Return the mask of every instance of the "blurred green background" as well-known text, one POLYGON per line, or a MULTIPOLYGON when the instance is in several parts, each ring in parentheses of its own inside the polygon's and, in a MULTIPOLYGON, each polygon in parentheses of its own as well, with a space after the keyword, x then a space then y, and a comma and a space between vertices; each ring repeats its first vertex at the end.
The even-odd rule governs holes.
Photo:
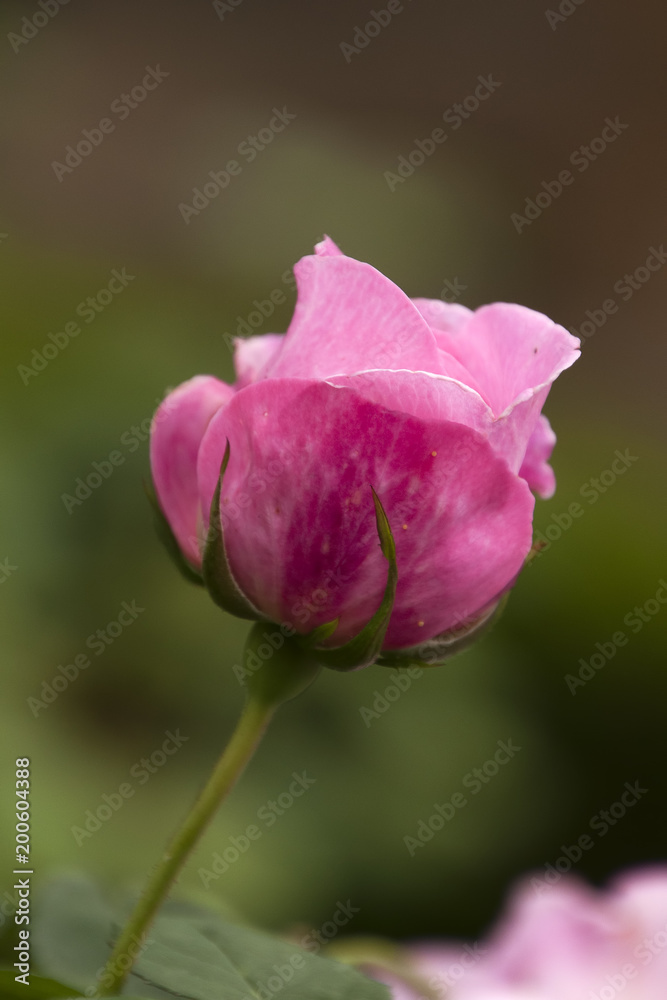
MULTIPOLYGON (((393 677, 379 666, 348 676, 330 673, 279 714, 269 738, 187 868, 181 885, 206 899, 221 898, 263 926, 320 926, 347 899, 358 911, 345 930, 401 936, 478 935, 497 910, 510 881, 528 872, 541 873, 637 780, 646 792, 573 868, 598 882, 623 866, 662 858, 666 817, 664 755, 666 605, 633 633, 624 618, 653 597, 666 575, 664 369, 665 268, 625 298, 614 286, 667 237, 662 52, 666 13, 655 1, 628 11, 620 1, 584 4, 554 24, 531 2, 410 3, 348 61, 342 49, 371 18, 367 4, 246 1, 225 12, 209 3, 67 4, 25 43, 10 42, 37 7, 9 3, 3 8, 5 135, 0 251, 3 308, 1 426, 3 695, 0 711, 0 773, 8 790, 16 756, 32 758, 35 883, 64 868, 81 868, 117 887, 138 885, 207 774, 239 711, 243 694, 232 668, 240 659, 246 626, 225 616, 174 572, 154 535, 141 481, 148 471, 146 424, 164 390, 202 371, 233 380, 228 337, 275 288, 287 296, 256 332, 284 331, 294 304, 285 273, 327 231, 348 254, 371 262, 412 295, 452 298, 451 287, 465 286, 458 300, 471 307, 495 300, 520 301, 575 329, 609 297, 620 306, 585 342, 582 360, 558 381, 545 408, 557 433, 555 498, 537 505, 535 523, 553 542, 522 575, 502 621, 487 639, 443 668, 427 672, 368 726, 361 715, 393 677), (188 226, 178 208, 272 118, 274 106, 297 116, 188 226), (440 832, 411 856, 404 841, 495 752, 500 739, 522 748, 440 832), (490 73, 502 85, 392 192, 384 176, 490 73), (628 128, 519 234, 510 219, 617 115, 628 128), (226 871, 205 889, 200 872, 305 770, 316 782, 226 871), (169 75, 71 172, 58 181, 53 165, 157 64, 169 75), (71 320, 79 303, 106 287, 114 267, 135 276, 123 290, 36 375, 20 374, 71 320), (116 619, 124 600, 145 609, 99 657, 86 646, 87 637, 116 619), (76 843, 74 830, 128 779, 136 793, 90 836, 76 843), (630 639, 574 695, 565 682, 621 629, 630 639), (92 662, 50 705, 35 708, 47 683, 84 651, 92 662), (161 748, 167 729, 188 738, 142 785, 132 767, 161 748), (114 450, 124 459, 82 504, 63 501, 114 450), (637 460, 604 491, 590 485, 626 448, 637 460), (567 509, 576 501, 584 513, 567 525, 567 509)), ((1 795, 2 885, 11 886, 13 799, 1 795)))

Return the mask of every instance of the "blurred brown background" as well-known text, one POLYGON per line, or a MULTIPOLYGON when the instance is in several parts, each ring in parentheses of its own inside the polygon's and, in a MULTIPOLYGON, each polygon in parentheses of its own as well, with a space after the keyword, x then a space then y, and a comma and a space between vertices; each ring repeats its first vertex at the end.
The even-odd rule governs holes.
POLYGON ((0 245, 3 291, 2 558, 9 567, 0 588, 5 664, 2 774, 24 753, 34 759, 35 865, 40 879, 62 866, 80 867, 118 885, 139 881, 216 756, 241 703, 232 665, 239 660, 245 626, 226 618, 173 573, 153 536, 140 481, 147 471, 146 422, 165 389, 201 371, 233 379, 227 338, 277 288, 288 298, 255 332, 286 329, 294 300, 283 274, 327 231, 349 255, 370 261, 412 295, 451 298, 452 284, 471 308, 493 300, 520 301, 577 330, 611 298, 619 308, 585 339, 583 359, 558 381, 545 408, 560 438, 553 460, 560 486, 554 499, 536 506, 536 529, 551 532, 552 546, 523 574, 502 623, 482 645, 419 681, 369 727, 359 714, 391 680, 380 667, 347 677, 328 675, 288 709, 184 876, 185 888, 226 898, 248 916, 266 925, 321 924, 348 897, 359 909, 349 932, 475 935, 492 918, 510 880, 551 863, 636 779, 649 790, 574 868, 599 881, 620 867, 662 857, 665 818, 664 727, 666 605, 633 633, 623 619, 654 596, 666 574, 664 376, 667 267, 626 282, 667 236, 664 49, 667 14, 658 2, 508 3, 407 1, 376 34, 364 25, 387 20, 386 3, 85 3, 74 0, 31 27, 38 4, 6 4, 3 10, 4 173, 0 245), (497 740, 512 738, 523 750, 449 825, 412 858, 403 841, 495 751, 497 740), (71 829, 178 725, 190 742, 94 835, 78 845, 71 829), (206 892, 198 872, 305 768, 317 783, 206 892), (146 612, 48 706, 34 713, 28 700, 133 598, 146 612), (106 287, 113 267, 136 277, 88 325, 39 372, 24 373, 86 298, 106 287), (179 209, 234 157, 243 169, 188 225, 179 209), (393 192, 384 175, 441 126, 449 137, 393 192), (565 681, 621 628, 631 639, 574 695, 565 681), (567 168, 575 178, 532 223, 517 230, 511 218, 567 168), (116 448, 125 460, 83 503, 68 508, 63 498, 116 448), (61 180, 52 166, 107 116, 115 127, 61 180), (249 163, 238 146, 269 124, 276 108, 297 116, 249 163), (501 85, 456 129, 442 117, 489 76, 501 85), (569 158, 602 134, 607 117, 627 127, 581 171, 569 158), (126 114, 109 110, 157 67, 167 76, 126 114), (610 467, 617 449, 637 457, 625 474, 600 491, 589 482, 610 467), (573 501, 585 514, 563 530, 573 501))

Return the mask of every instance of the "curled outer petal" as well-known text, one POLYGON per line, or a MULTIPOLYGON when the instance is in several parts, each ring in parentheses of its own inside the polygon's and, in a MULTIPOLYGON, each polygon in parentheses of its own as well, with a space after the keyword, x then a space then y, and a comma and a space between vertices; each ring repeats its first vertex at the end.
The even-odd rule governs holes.
POLYGON ((423 420, 376 405, 349 389, 314 380, 282 379, 259 381, 236 396, 210 423, 199 452, 198 472, 202 509, 209 510, 227 438, 231 445, 230 462, 224 478, 220 509, 231 572, 248 598, 269 620, 292 623, 303 635, 338 617, 335 646, 356 635, 376 611, 386 584, 386 564, 378 555, 378 539, 373 508, 368 502, 369 483, 381 497, 396 544, 398 587, 384 649, 408 647, 440 634, 486 606, 501 593, 518 572, 530 548, 533 499, 527 486, 474 430, 448 420, 423 420))
POLYGON ((169 393, 156 412, 151 426, 150 455, 154 487, 161 508, 184 554, 190 563, 198 569, 201 565, 199 539, 201 535, 201 514, 196 472, 198 451, 208 424, 216 412, 234 397, 234 388, 211 376, 196 376, 169 393))

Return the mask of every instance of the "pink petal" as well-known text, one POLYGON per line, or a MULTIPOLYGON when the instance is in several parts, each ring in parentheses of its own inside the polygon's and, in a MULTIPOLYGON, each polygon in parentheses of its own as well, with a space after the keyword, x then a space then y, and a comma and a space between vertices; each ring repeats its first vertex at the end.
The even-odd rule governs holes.
POLYGON ((389 410, 410 415, 420 419, 461 423, 487 437, 494 431, 495 423, 491 410, 479 395, 465 384, 452 378, 440 375, 408 371, 370 371, 349 375, 335 375, 326 380, 329 384, 350 388, 365 398, 389 410))
MULTIPOLYGON (((654 936, 657 930, 667 930, 667 867, 663 865, 656 865, 626 873, 616 880, 610 893, 612 906, 630 922, 638 934, 654 936)), ((664 958, 667 960, 667 950, 664 958)))
MULTIPOLYGON (((605 977, 631 959, 631 942, 621 940, 621 923, 598 894, 570 878, 539 893, 527 885, 518 889, 510 902, 509 911, 489 944, 489 951, 482 965, 470 976, 476 986, 501 986, 531 989, 543 1000, 560 1000, 564 997, 587 998, 590 991, 601 989, 606 983, 605 977)), ((477 994, 472 989, 471 998, 477 994)))
POLYGON ((413 298, 413 302, 434 332, 438 345, 444 350, 448 350, 448 340, 439 337, 439 333, 455 333, 469 323, 473 315, 472 310, 458 303, 447 303, 439 299, 413 298))
POLYGON ((624 875, 613 887, 611 904, 622 922, 624 935, 632 935, 633 950, 632 961, 639 971, 638 981, 641 985, 641 1000, 664 1000, 667 980, 667 867, 656 865, 624 875))
POLYGON ((520 469, 519 475, 527 481, 530 488, 543 499, 548 499, 554 495, 556 486, 554 473, 548 462, 556 442, 556 437, 548 420, 544 415, 540 415, 538 422, 529 439, 526 452, 520 469))
MULTIPOLYGON (((245 338, 235 338, 234 363, 237 376, 236 388, 239 389, 263 377, 268 366, 276 360, 285 339, 285 334, 266 334, 245 338)), ((315 253, 320 256, 344 256, 331 238, 325 235, 322 241, 315 246, 315 253)))
POLYGON ((478 964, 483 959, 486 949, 482 946, 470 946, 462 942, 448 941, 446 945, 434 942, 418 943, 410 948, 419 972, 439 995, 446 997, 450 995, 449 990, 458 989, 467 981, 478 964))
POLYGON ((322 256, 343 256, 342 252, 330 237, 325 235, 322 241, 317 244, 314 249, 316 254, 322 256))
POLYGON ((284 341, 284 334, 265 334, 244 338, 234 338, 234 364, 237 375, 236 389, 240 389, 264 376, 264 371, 277 356, 284 341))
POLYGON ((337 645, 358 632, 379 606, 387 579, 387 563, 380 554, 371 491, 374 486, 389 518, 396 542, 399 577, 397 600, 384 647, 409 647, 425 641, 474 613, 503 591, 517 574, 530 547, 533 500, 525 482, 512 474, 481 436, 463 425, 445 420, 420 420, 403 413, 391 412, 360 397, 356 392, 317 381, 269 378, 242 390, 211 422, 200 448, 198 471, 203 511, 209 509, 227 438, 232 452, 223 484, 221 513, 231 568, 243 591, 271 620, 292 622, 303 633, 335 617, 342 619, 334 640, 337 645))
MULTIPOLYGON (((533 421, 532 409, 526 404, 521 404, 508 414, 496 419, 489 406, 476 391, 463 382, 446 376, 404 371, 370 371, 347 376, 332 376, 327 381, 331 384, 352 388, 366 398, 388 409, 406 413, 421 419, 450 420, 467 425, 486 438, 497 455, 505 460, 512 472, 518 473, 526 452, 526 443, 531 435, 527 421, 533 421)), ((534 405, 540 406, 543 396, 536 396, 534 405)))
POLYGON ((484 392, 471 373, 461 362, 449 352, 449 340, 444 334, 454 333, 466 326, 473 314, 471 310, 459 304, 452 304, 437 300, 416 298, 412 301, 431 328, 438 346, 440 363, 436 372, 456 379, 476 390, 484 399, 484 392))
MULTIPOLYGON (((541 994, 520 991, 497 984, 475 985, 475 967, 484 962, 485 946, 467 945, 452 940, 446 943, 420 943, 410 946, 409 951, 414 964, 414 971, 437 996, 449 1000, 543 1000, 541 994)), ((397 977, 378 967, 369 966, 364 970, 367 974, 389 986, 393 1000, 424 1000, 422 992, 407 985, 397 977)))
POLYGON ((573 364, 579 355, 579 341, 543 314, 519 305, 496 303, 481 308, 472 314, 467 323, 453 324, 450 331, 440 330, 438 345, 451 354, 468 369, 481 388, 495 415, 499 416, 520 402, 529 400, 542 389, 549 386, 560 373, 573 364))
POLYGON ((201 562, 197 539, 200 516, 199 511, 199 497, 196 475, 198 450, 205 431, 213 415, 233 398, 235 389, 211 376, 196 376, 173 390, 164 400, 154 416, 151 429, 150 456, 153 481, 161 507, 185 555, 197 567, 201 562))
MULTIPOLYGON (((469 961, 456 943, 416 945, 409 948, 418 971, 435 989, 453 1000, 586 1000, 605 997, 625 997, 629 1000, 664 1000, 667 980, 667 866, 657 865, 623 874, 606 893, 591 890, 569 875, 548 885, 544 879, 520 886, 512 895, 507 911, 489 941, 468 950, 469 961)), ((400 1000, 416 1000, 416 993, 374 968, 371 974, 391 985, 392 995, 400 1000)))
POLYGON ((404 369, 436 372, 440 370, 440 360, 434 336, 426 322, 406 295, 391 281, 370 265, 342 255, 303 257, 294 268, 298 289, 296 309, 279 356, 266 372, 269 377, 325 378, 331 375, 371 369, 404 369))
POLYGON ((488 437, 495 451, 505 457, 513 471, 518 471, 526 460, 526 479, 540 496, 550 496, 555 488, 555 477, 547 464, 549 436, 544 428, 538 429, 539 416, 553 380, 579 356, 579 341, 542 314, 518 305, 498 303, 480 308, 474 313, 459 304, 448 304, 439 300, 415 299, 415 303, 433 330, 441 355, 440 372, 474 388, 491 408, 496 424, 488 437), (528 455, 531 437, 537 429, 537 433, 528 455))

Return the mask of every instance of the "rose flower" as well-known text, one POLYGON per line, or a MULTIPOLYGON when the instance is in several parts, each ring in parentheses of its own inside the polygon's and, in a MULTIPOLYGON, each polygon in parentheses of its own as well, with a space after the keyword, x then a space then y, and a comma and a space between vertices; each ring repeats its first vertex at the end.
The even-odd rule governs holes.
POLYGON ((556 438, 541 411, 554 378, 578 358, 579 341, 545 316, 520 305, 497 303, 472 310, 438 300, 412 299, 371 265, 346 256, 327 238, 294 266, 299 298, 287 334, 257 336, 235 343, 236 384, 229 385, 213 376, 196 376, 169 393, 155 416, 151 440, 151 465, 157 501, 190 574, 203 574, 210 591, 217 588, 215 566, 223 566, 228 608, 248 618, 284 624, 302 637, 315 632, 322 649, 345 648, 374 621, 374 641, 348 665, 361 666, 381 656, 383 662, 443 660, 458 639, 488 620, 521 569, 532 545, 533 492, 548 498, 556 486, 548 461, 556 438), (205 558, 206 541, 220 536, 218 558, 205 558))

